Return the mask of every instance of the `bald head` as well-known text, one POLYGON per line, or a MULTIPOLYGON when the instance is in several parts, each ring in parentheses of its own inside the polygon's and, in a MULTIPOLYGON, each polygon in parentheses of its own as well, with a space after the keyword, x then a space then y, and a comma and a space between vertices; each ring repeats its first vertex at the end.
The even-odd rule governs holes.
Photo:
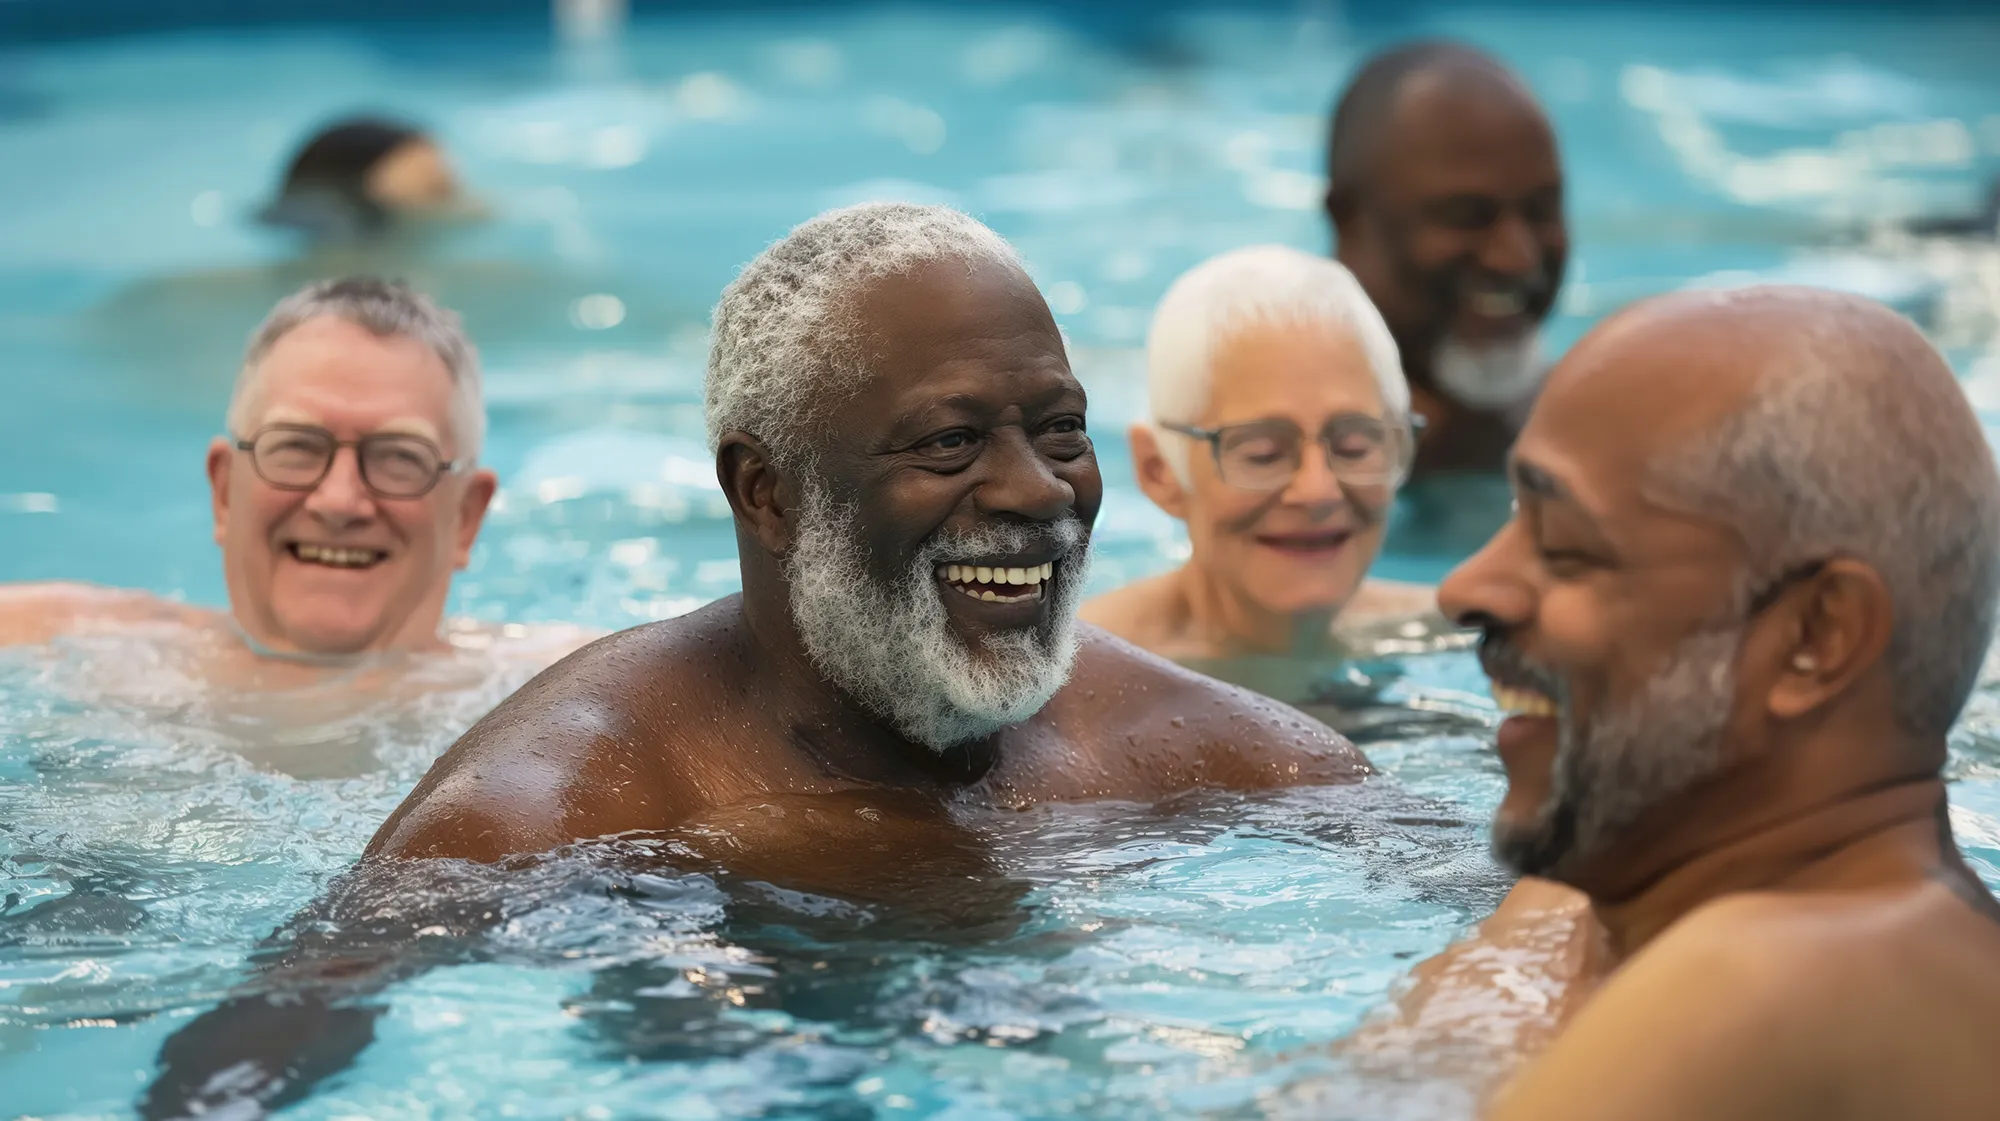
POLYGON ((1538 122, 1546 132, 1548 126, 1539 106, 1525 86, 1495 58, 1468 46, 1447 41, 1420 41, 1377 55, 1360 68, 1338 101, 1332 118, 1327 160, 1330 198, 1365 192, 1383 145, 1415 139, 1407 130, 1409 116, 1427 109, 1456 107, 1505 112, 1538 122))
POLYGON ((1939 736, 1954 722, 1976 678, 1992 633, 2000 568, 2000 478, 1982 428, 1948 364, 1911 323, 1877 303, 1846 294, 1796 287, 1764 287, 1717 293, 1684 293, 1639 304, 1592 333, 1550 379, 1546 395, 1552 408, 1593 410, 1601 431, 1647 461, 1636 477, 1650 503, 1726 526, 1740 541, 1748 563, 1739 582, 1739 601, 1806 565, 1841 556, 1861 561, 1880 574, 1892 598, 1895 622, 1885 661, 1897 700, 1897 721, 1913 735, 1939 736))
POLYGON ((1476 410, 1508 409, 1532 394, 1542 371, 1531 346, 1537 329, 1553 308, 1566 259, 1567 233, 1562 214, 1562 177, 1553 129, 1525 85, 1493 58, 1463 45, 1426 41, 1378 56, 1360 70, 1335 109, 1329 146, 1327 210, 1335 228, 1338 259, 1352 271, 1393 331, 1411 382, 1476 410))

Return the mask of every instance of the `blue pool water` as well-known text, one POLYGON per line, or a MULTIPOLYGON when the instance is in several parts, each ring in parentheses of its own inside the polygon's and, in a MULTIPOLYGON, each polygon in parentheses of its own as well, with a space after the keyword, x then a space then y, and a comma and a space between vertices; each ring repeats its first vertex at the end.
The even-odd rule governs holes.
MULTIPOLYGON (((1338 83, 1389 31, 1345 24, 1332 4, 1080 20, 998 5, 646 18, 615 44, 558 46, 531 20, 171 33, 0 48, 0 580, 77 577, 221 603, 201 469, 245 332, 292 282, 285 244, 243 223, 302 130, 357 107, 408 111, 433 123, 504 220, 442 240, 411 274, 465 312, 490 370, 490 453, 505 488, 454 609, 480 619, 618 626, 673 615, 735 587, 732 538, 701 447, 699 392, 706 309, 736 266, 824 206, 884 195, 950 201, 977 212, 1023 249, 1070 336, 1109 483, 1096 578, 1106 586, 1172 564, 1185 539, 1131 487, 1120 433, 1138 411, 1145 314, 1174 274, 1215 251, 1256 240, 1325 246, 1317 204, 1321 117, 1338 83)), ((1015 894, 976 940, 798 899, 754 901, 754 885, 558 866, 521 881, 513 918, 475 960, 393 985, 372 1048, 288 1116, 1036 1117, 1254 1114, 1301 1077, 1343 1077, 1314 1048, 1347 1032, 1411 965, 1480 915, 1504 887, 1482 852, 1500 776, 1480 745, 1492 712, 1469 658, 1448 652, 1409 659, 1389 701, 1430 716, 1366 747, 1390 777, 1366 788, 1168 807, 1078 807, 977 820, 1015 894)), ((184 634, 0 653, 0 1116, 127 1116, 164 1039, 240 981, 255 944, 326 887, 439 750, 533 667, 478 654, 411 667, 402 687, 370 693, 332 672, 235 694, 200 680, 184 634)), ((1870 291, 1919 316, 1952 358, 1983 416, 2000 420, 2000 254, 1992 244, 1917 242, 1888 227, 1897 215, 1971 211, 2000 160, 2000 23, 1958 15, 1589 9, 1506 14, 1469 7, 1393 29, 1472 36, 1514 62, 1550 103, 1570 168, 1575 257, 1551 344, 1559 349, 1619 302, 1688 284, 1798 277, 1870 291)), ((1489 530, 1504 494, 1470 483, 1404 502, 1384 572, 1434 580, 1489 530)), ((1953 745, 1954 819, 1983 876, 2000 885, 2000 699, 1979 693, 1953 745)))

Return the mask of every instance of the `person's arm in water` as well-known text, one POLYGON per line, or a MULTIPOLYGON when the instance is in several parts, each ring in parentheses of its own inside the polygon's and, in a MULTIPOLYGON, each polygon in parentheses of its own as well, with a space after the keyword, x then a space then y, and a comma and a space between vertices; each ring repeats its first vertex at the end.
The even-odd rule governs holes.
POLYGON ((1377 1014, 1340 1043, 1339 1052, 1406 1068, 1437 1061, 1450 1065, 1436 1076, 1482 1083, 1501 1075, 1545 1047, 1589 994, 1607 966, 1601 931, 1582 893, 1552 881, 1524 877, 1474 933, 1416 966, 1394 1005, 1377 1014))
POLYGON ((70 582, 41 582, 0 585, 0 646, 41 644, 80 630, 100 630, 116 625, 168 622, 191 623, 206 620, 211 613, 141 592, 70 582))
MULTIPOLYGON (((208 1115, 252 1118, 305 1096, 315 1083, 349 1066, 373 1041, 375 1023, 386 1007, 382 991, 436 967, 482 960, 485 932, 535 904, 509 888, 509 877, 530 874, 518 859, 486 872, 457 860, 411 860, 367 858, 277 935, 243 989, 175 1033, 160 1050, 160 1074, 141 1100, 141 1115, 150 1120, 208 1115)), ((997 872, 985 847, 935 802, 868 790, 824 795, 775 795, 710 810, 669 833, 643 839, 654 859, 615 858, 592 866, 639 871, 725 871, 730 881, 758 882, 888 908, 941 929, 1000 930, 1019 922, 1022 886, 997 872)), ((585 845, 570 851, 578 861, 607 846, 585 845)))

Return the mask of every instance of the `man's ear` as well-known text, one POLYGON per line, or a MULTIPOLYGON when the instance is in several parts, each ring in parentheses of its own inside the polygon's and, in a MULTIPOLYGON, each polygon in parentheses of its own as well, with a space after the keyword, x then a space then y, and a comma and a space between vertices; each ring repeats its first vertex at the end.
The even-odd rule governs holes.
POLYGON ((206 471, 211 489, 212 529, 214 539, 218 545, 224 543, 228 510, 229 479, 235 448, 221 436, 211 440, 206 459, 206 471))
POLYGON ((791 479, 777 467, 766 446, 758 438, 736 430, 722 435, 717 452, 717 477, 739 526, 747 530, 771 554, 782 557, 790 548, 794 532, 793 517, 798 501, 797 489, 791 479))
POLYGON ((1894 603, 1884 580, 1872 566, 1849 558, 1835 558, 1779 601, 1791 605, 1774 645, 1778 671, 1767 703, 1771 715, 1784 720, 1799 717, 1839 696, 1882 663, 1894 624, 1894 603))
POLYGON ((462 570, 468 565, 470 554, 497 488, 497 475, 491 469, 480 469, 471 476, 460 501, 456 531, 454 569, 462 570))
POLYGON ((1132 425, 1128 432, 1136 478, 1142 492, 1162 510, 1175 518, 1185 521, 1188 515, 1189 496, 1186 488, 1160 448, 1158 435, 1148 423, 1141 421, 1132 425))

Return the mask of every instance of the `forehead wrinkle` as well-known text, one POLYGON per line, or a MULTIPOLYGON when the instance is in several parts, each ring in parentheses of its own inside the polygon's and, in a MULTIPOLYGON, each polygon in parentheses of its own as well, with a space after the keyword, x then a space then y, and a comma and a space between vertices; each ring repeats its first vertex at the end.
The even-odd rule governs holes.
MULTIPOLYGON (((377 433, 421 436, 434 442, 441 441, 441 435, 436 427, 424 419, 415 417, 396 417, 370 427, 364 435, 377 433)), ((286 424, 316 427, 328 427, 323 419, 298 409, 280 405, 272 407, 263 417, 259 425, 286 424)))

